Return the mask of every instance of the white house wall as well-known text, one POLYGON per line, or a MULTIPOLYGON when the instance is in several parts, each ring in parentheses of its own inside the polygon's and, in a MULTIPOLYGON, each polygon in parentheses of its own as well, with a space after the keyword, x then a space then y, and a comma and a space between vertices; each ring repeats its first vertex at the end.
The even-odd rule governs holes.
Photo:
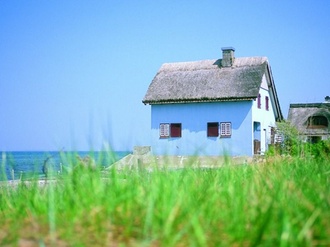
POLYGON ((258 105, 258 100, 253 101, 253 108, 252 106, 253 111, 252 116, 253 122, 259 122, 260 124, 260 138, 261 146, 260 144, 261 150, 261 154, 268 150, 268 144, 270 144, 271 140, 271 127, 275 127, 275 114, 272 101, 269 93, 267 77, 264 74, 260 90, 259 92, 261 97, 261 106, 259 110, 258 105), (269 99, 269 108, 267 111, 266 108, 266 95, 269 99))
POLYGON ((252 108, 253 101, 228 102, 206 103, 174 104, 169 104, 151 105, 152 153, 158 155, 222 155, 226 154, 231 155, 244 155, 251 156, 253 153, 253 145, 251 125, 252 125, 252 108), (213 137, 207 137, 207 122, 232 122, 232 136, 227 138, 213 137), (178 138, 160 138, 159 127, 161 123, 182 123, 182 137, 178 138))

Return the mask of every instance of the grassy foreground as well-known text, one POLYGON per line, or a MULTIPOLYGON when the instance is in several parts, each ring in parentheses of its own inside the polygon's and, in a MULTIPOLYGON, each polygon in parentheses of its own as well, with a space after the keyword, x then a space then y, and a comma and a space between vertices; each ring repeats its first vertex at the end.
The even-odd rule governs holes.
POLYGON ((223 168, 211 169, 196 169, 186 168, 178 170, 156 169, 151 173, 144 170, 118 171, 114 169, 105 174, 100 171, 87 168, 76 169, 68 175, 58 179, 57 183, 49 183, 45 186, 39 186, 37 180, 28 185, 23 183, 14 188, 10 186, 0 186, 0 246, 259 246, 330 246, 330 162, 326 159, 319 160, 294 158, 274 159, 254 165, 233 166, 228 163, 223 168))

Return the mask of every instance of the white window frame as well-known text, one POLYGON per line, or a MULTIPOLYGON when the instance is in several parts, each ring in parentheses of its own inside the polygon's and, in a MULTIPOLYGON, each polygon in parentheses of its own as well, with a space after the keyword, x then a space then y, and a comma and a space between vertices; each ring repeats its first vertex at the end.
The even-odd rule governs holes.
POLYGON ((232 133, 232 123, 230 122, 220 122, 220 137, 231 137, 232 133))
POLYGON ((170 136, 170 124, 168 123, 161 123, 160 126, 159 130, 159 134, 160 138, 169 138, 170 136))

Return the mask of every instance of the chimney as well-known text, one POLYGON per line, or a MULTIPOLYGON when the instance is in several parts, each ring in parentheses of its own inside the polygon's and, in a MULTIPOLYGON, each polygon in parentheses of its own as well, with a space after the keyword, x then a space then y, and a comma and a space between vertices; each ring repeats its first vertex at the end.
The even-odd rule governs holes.
POLYGON ((223 47, 222 50, 222 58, 221 63, 222 67, 229 67, 233 66, 233 65, 235 58, 234 56, 235 48, 231 47, 223 47))

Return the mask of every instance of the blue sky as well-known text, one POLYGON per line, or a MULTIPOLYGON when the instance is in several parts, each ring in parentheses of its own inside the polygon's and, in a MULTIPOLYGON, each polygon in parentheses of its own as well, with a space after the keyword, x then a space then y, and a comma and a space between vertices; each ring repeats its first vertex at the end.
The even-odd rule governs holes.
POLYGON ((150 108, 141 102, 151 81, 163 63, 221 58, 221 47, 232 46, 236 48, 235 57, 256 56, 267 56, 270 62, 283 114, 287 117, 289 103, 323 102, 326 95, 330 95, 330 71, 329 67, 330 49, 330 1, 206 1, 148 1, 144 0, 138 1, 24 1, 0 1, 0 104, 1 110, 0 133, 0 151, 27 150, 58 150, 64 148, 68 150, 98 150, 110 145, 115 150, 131 150, 134 145, 149 145, 150 108))

